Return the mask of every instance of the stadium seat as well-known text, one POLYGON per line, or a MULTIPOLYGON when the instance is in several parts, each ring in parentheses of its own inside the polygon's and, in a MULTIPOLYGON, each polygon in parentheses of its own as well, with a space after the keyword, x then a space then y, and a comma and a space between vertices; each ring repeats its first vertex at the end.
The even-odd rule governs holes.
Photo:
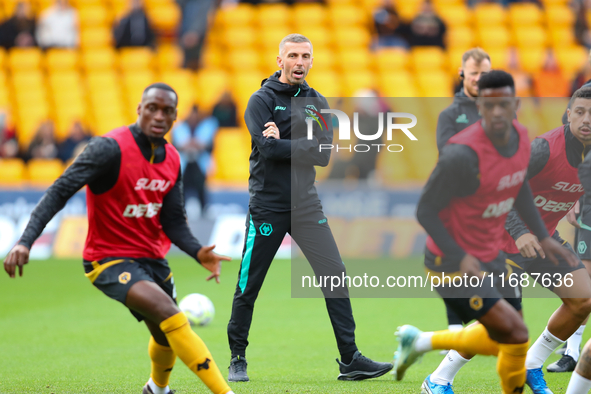
POLYGON ((474 17, 477 27, 490 27, 502 25, 506 24, 507 18, 507 14, 504 7, 500 4, 496 3, 488 3, 480 2, 474 6, 474 17))
POLYGON ((38 70, 34 70, 27 69, 23 70, 13 71, 12 76, 10 79, 12 83, 15 92, 23 91, 28 90, 35 90, 45 87, 45 79, 43 74, 38 70))
POLYGON ((582 47, 573 46, 569 47, 560 47, 554 49, 554 53, 562 71, 565 77, 572 78, 588 61, 588 50, 582 47))
POLYGON ((12 158, 10 159, 6 158, 4 159, 0 159, 0 186, 18 186, 22 185, 26 175, 25 170, 25 164, 23 160, 18 158, 12 158))
POLYGON ((320 71, 313 69, 306 78, 309 85, 316 90, 326 97, 341 97, 343 94, 339 78, 335 72, 330 70, 320 71))
POLYGON ((445 52, 439 47, 415 47, 411 50, 410 55, 412 67, 416 70, 429 69, 429 70, 446 69, 446 61, 445 52))
POLYGON ((443 7, 437 7, 436 10, 441 19, 445 22, 448 27, 457 26, 463 26, 470 25, 472 21, 472 15, 470 11, 465 4, 460 4, 458 5, 451 5, 443 7))
POLYGON ((2 69, 7 66, 7 55, 6 50, 2 47, 0 47, 0 69, 2 69))
POLYGON ((292 20, 294 23, 296 30, 308 26, 325 26, 328 21, 328 19, 333 17, 333 15, 328 13, 326 7, 321 4, 315 3, 295 3, 292 9, 291 16, 292 20))
POLYGON ((406 1, 402 2, 396 2, 396 9, 399 15, 403 20, 407 21, 411 21, 418 13, 420 9, 421 2, 413 1, 406 1))
POLYGON ((86 74, 86 83, 90 93, 104 89, 116 90, 117 88, 121 86, 118 74, 115 73, 113 69, 108 70, 96 71, 86 74))
POLYGON ((548 31, 549 36, 549 40, 552 47, 571 46, 577 45, 576 39, 574 34, 574 30, 571 26, 566 27, 562 27, 558 26, 556 27, 552 26, 548 31))
POLYGON ((401 71, 380 74, 379 79, 379 86, 378 90, 386 97, 418 97, 419 95, 418 89, 415 83, 413 76, 407 71, 399 70, 401 71))
POLYGON ((363 69, 368 69, 374 67, 373 59, 373 55, 368 49, 364 48, 352 48, 351 50, 339 52, 337 56, 337 64, 339 68, 345 72, 348 70, 363 69))
POLYGON ((202 63, 204 68, 224 68, 227 66, 224 53, 221 48, 221 45, 214 45, 209 43, 205 47, 203 51, 200 59, 202 63))
POLYGON ((256 8, 249 4, 241 3, 237 5, 232 7, 223 8, 218 11, 218 17, 220 18, 222 25, 226 28, 233 28, 242 26, 245 27, 254 24, 256 17, 256 8))
POLYGON ((230 82, 228 79, 228 75, 223 71, 219 69, 201 69, 195 75, 194 80, 195 92, 197 103, 208 111, 212 109, 217 102, 224 91, 228 90, 230 82))
POLYGON ((79 64, 79 54, 77 50, 67 49, 50 49, 46 51, 45 60, 45 65, 48 70, 73 70, 78 68, 79 64))
POLYGON ((80 47, 86 50, 90 50, 105 47, 109 47, 113 45, 113 34, 110 28, 106 26, 92 26, 90 27, 86 27, 81 29, 80 34, 80 47))
POLYGON ((542 13, 539 7, 532 3, 511 3, 509 6, 509 18, 511 25, 515 28, 522 28, 525 26, 536 26, 542 23, 542 13))
POLYGON ((487 51, 491 59, 491 64, 493 68, 498 69, 503 69, 505 70, 509 68, 509 48, 493 48, 487 51))
POLYGON ((551 28, 557 27, 572 28, 575 21, 575 16, 572 10, 568 6, 562 5, 555 5, 546 7, 544 15, 545 15, 546 24, 551 28))
POLYGON ((158 81, 153 71, 146 69, 141 70, 127 70, 127 72, 123 73, 121 79, 123 83, 125 94, 127 98, 127 106, 134 109, 140 101, 144 89, 151 84, 158 81))
POLYGON ((111 15, 105 6, 99 3, 100 4, 85 4, 78 8, 78 18, 80 26, 84 28, 102 26, 110 26, 112 21, 111 15))
POLYGON ((216 134, 214 141, 213 157, 215 164, 215 169, 213 175, 213 180, 222 180, 228 182, 245 184, 248 180, 249 176, 248 158, 250 154, 251 139, 248 131, 241 129, 228 129, 221 128, 216 134))
POLYGON ((547 36, 546 31, 540 26, 531 25, 526 27, 514 29, 515 44, 520 48, 545 46, 547 43, 547 36))
POLYGON ((78 101, 72 101, 68 104, 56 104, 54 111, 56 116, 54 118, 56 130, 56 136, 60 139, 66 138, 72 125, 77 121, 82 121, 88 117, 86 104, 83 99, 78 101))
POLYGON ((453 95, 452 84, 449 75, 443 71, 430 71, 423 70, 415 76, 419 87, 422 93, 421 97, 448 97, 453 95))
POLYGON ((492 48, 501 48, 506 49, 510 45, 511 41, 511 36, 508 29, 505 27, 500 25, 494 26, 490 26, 482 25, 478 30, 478 45, 488 50, 492 48))
POLYGON ((401 48, 379 48, 375 53, 374 59, 374 63, 376 68, 379 72, 390 72, 398 70, 403 70, 407 68, 409 63, 409 57, 408 53, 405 49, 401 48))
POLYGON ((31 159, 27 164, 27 171, 29 183, 33 186, 49 186, 64 172, 64 166, 61 160, 57 159, 31 159))
POLYGON ((362 89, 373 89, 377 87, 377 82, 376 77, 373 72, 368 69, 357 69, 355 70, 348 70, 348 72, 343 72, 341 75, 344 93, 345 97, 353 97, 356 93, 358 91, 362 89))
POLYGON ((82 87, 82 78, 79 72, 74 70, 65 70, 53 70, 48 73, 48 85, 54 94, 61 90, 67 90, 76 88, 81 89, 82 87))
POLYGON ((177 2, 172 2, 165 4, 148 8, 147 11, 148 18, 153 27, 164 35, 171 34, 175 34, 181 21, 181 12, 177 2))
POLYGON ((160 81, 169 84, 178 93, 178 115, 181 119, 188 114, 195 101, 195 97, 196 95, 193 87, 194 77, 193 73, 189 70, 183 69, 176 69, 178 70, 165 71, 160 74, 160 81))
MULTIPOLYGON (((265 49, 263 50, 274 49, 278 53, 279 44, 284 37, 293 32, 292 30, 285 26, 277 26, 274 25, 270 26, 261 26, 258 30, 257 46, 265 49)), ((308 33, 310 28, 309 27, 304 30, 299 34, 303 34, 311 40, 314 46, 316 45, 316 41, 310 37, 308 33)), ((326 38, 321 41, 330 41, 326 38)), ((319 44, 323 44, 320 41, 319 44)))
POLYGON ((138 47, 136 48, 123 48, 119 50, 118 59, 119 68, 122 70, 145 69, 149 69, 153 68, 154 60, 154 53, 151 48, 145 47, 138 47))
POLYGON ((115 68, 116 60, 116 53, 114 49, 110 47, 104 47, 106 48, 94 49, 88 49, 82 51, 82 63, 83 67, 87 73, 97 71, 110 71, 115 68))
POLYGON ((292 19, 291 15, 292 9, 283 3, 277 3, 265 4, 264 3, 256 7, 256 15, 254 20, 259 24, 261 29, 267 26, 277 27, 281 28, 284 27, 289 28, 292 19))
POLYGON ((365 10, 355 5, 355 2, 347 5, 330 6, 328 14, 328 19, 335 28, 346 26, 354 27, 352 26, 360 27, 364 27, 367 22, 367 15, 365 10))
POLYGON ((246 26, 238 26, 236 27, 229 27, 225 29, 222 34, 223 45, 224 45, 229 49, 247 49, 256 45, 257 38, 256 31, 254 28, 246 26))
POLYGON ((184 60, 184 56, 182 48, 176 45, 170 45, 162 44, 158 46, 156 54, 156 63, 160 71, 163 71, 180 68, 182 65, 184 60))
POLYGON ((319 47, 318 49, 314 46, 313 59, 313 67, 310 72, 326 71, 330 71, 334 70, 337 66, 337 55, 328 47, 319 47))
POLYGON ((368 47, 371 42, 371 36, 366 28, 358 27, 335 27, 333 31, 333 39, 335 46, 341 50, 346 50, 357 47, 368 47))
POLYGON ((15 71, 19 71, 40 69, 42 62, 42 51, 38 48, 12 48, 8 53, 8 66, 10 70, 15 71))
MULTIPOLYGON (((297 31, 307 37, 312 43, 314 49, 319 48, 324 48, 332 46, 333 42, 333 32, 324 26, 308 26, 297 31)), ((274 45, 278 48, 281 38, 274 45)))
POLYGON ((448 29, 446 33, 446 44, 448 48, 453 47, 469 48, 473 46, 475 42, 473 30, 469 27, 464 25, 458 26, 453 26, 448 29))
POLYGON ((227 70, 233 72, 239 72, 244 69, 255 70, 260 70, 261 66, 261 61, 265 61, 268 63, 272 63, 274 59, 261 59, 258 52, 253 49, 246 48, 242 49, 237 48, 226 53, 227 65, 227 70))

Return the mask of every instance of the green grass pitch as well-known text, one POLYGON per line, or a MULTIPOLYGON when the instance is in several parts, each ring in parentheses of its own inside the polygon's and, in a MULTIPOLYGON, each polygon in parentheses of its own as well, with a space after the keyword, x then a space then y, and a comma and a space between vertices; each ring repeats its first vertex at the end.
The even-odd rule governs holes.
MULTIPOLYGON (((150 365, 147 353, 148 332, 143 324, 138 324, 123 306, 109 299, 91 285, 84 275, 81 260, 32 261, 25 268, 24 277, 11 280, 3 272, 0 279, 0 393, 126 393, 139 394, 149 375, 150 365)), ((362 382, 337 382, 338 367, 335 361, 338 354, 323 299, 291 299, 290 294, 290 267, 288 261, 274 261, 256 305, 247 354, 250 382, 230 385, 237 394, 250 393, 418 393, 423 380, 438 364, 442 357, 436 352, 428 353, 421 363, 411 368, 401 383, 393 381, 391 375, 362 382)), ((393 333, 398 325, 409 323, 427 330, 445 329, 446 323, 443 302, 438 299, 354 299, 352 303, 357 326, 357 343, 362 353, 376 360, 391 361, 396 342, 393 333)), ((216 317, 210 326, 195 329, 207 344, 226 378, 229 355, 226 332, 237 275, 239 260, 224 264, 220 285, 205 281, 206 271, 188 258, 172 258, 170 263, 174 273, 179 297, 195 292, 209 295, 216 308, 216 317)), ((462 370, 455 381, 455 393, 500 393, 494 357, 477 357, 462 370)), ((557 299, 525 300, 525 314, 531 337, 535 339, 542 331, 549 316, 560 303, 557 299)), ((208 393, 205 387, 178 359, 169 385, 179 393, 208 393)), ((565 392, 571 374, 546 374, 550 387, 557 394, 565 392)), ((553 354, 546 364, 556 361, 559 357, 553 354)), ((421 259, 412 259, 409 264, 422 264, 421 259)))

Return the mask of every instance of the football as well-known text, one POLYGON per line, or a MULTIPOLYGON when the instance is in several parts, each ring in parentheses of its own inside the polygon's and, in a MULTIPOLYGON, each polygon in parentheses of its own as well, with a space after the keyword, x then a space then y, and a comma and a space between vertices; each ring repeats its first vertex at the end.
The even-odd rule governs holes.
POLYGON ((186 296, 179 302, 179 307, 184 313, 192 326, 205 326, 211 323, 215 314, 215 309, 213 304, 209 298, 202 294, 194 293, 186 296))

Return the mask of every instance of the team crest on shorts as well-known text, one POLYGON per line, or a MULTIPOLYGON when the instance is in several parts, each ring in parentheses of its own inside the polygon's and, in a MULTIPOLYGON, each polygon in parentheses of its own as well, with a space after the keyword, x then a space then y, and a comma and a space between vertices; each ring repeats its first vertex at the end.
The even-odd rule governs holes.
POLYGON ((479 296, 474 296, 470 298, 469 303, 471 308, 476 311, 480 310, 483 306, 483 301, 481 297, 479 296))
POLYGON ((269 236, 273 231, 272 225, 269 223, 263 223, 259 228, 261 235, 265 236, 269 236))
POLYGON ((587 245, 586 245, 585 241, 580 241, 577 248, 578 248, 578 252, 579 254, 583 254, 585 253, 587 249, 587 245))
POLYGON ((119 282, 123 284, 127 284, 131 278, 131 274, 128 272, 124 272, 120 274, 118 278, 119 282))

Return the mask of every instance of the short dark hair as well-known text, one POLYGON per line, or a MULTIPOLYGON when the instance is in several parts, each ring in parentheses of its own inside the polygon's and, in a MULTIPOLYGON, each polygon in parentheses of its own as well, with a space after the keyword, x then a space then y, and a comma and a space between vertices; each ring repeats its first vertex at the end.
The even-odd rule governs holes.
POLYGON ((161 82, 157 82, 159 83, 155 83, 151 84, 145 88, 143 92, 142 97, 146 95, 148 91, 154 88, 168 91, 174 93, 176 100, 174 105, 178 104, 178 95, 176 91, 169 85, 161 82))
POLYGON ((493 89, 497 88, 510 87, 514 93, 515 91, 515 85, 513 77, 508 73, 502 70, 491 70, 491 71, 481 76, 478 82, 478 89, 480 93, 485 89, 493 89))
POLYGON ((570 109, 576 98, 591 99, 591 86, 583 86, 574 92, 569 102, 568 107, 570 109))

